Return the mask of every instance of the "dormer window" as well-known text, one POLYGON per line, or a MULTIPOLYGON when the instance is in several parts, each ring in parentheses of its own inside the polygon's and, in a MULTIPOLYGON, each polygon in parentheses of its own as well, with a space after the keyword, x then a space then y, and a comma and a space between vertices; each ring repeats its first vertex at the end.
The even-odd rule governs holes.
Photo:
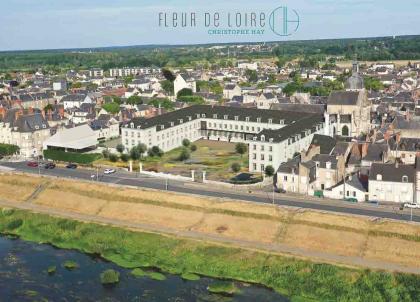
POLYGON ((134 128, 134 123, 131 123, 130 126, 133 130, 134 128))
POLYGON ((216 119, 217 119, 217 114, 213 114, 213 118, 216 119))
POLYGON ((238 121, 240 119, 238 118, 240 117, 236 116, 234 117, 235 121, 238 121))
POLYGON ((284 119, 280 120, 280 124, 283 125, 284 125, 284 120, 282 120, 284 119))
POLYGON ((35 125, 35 129, 38 130, 39 128, 39 126, 37 125, 35 125))
POLYGON ((206 114, 202 114, 201 117, 204 118, 206 117, 206 114))
POLYGON ((271 124, 272 124, 272 119, 268 119, 268 123, 271 124))
POLYGON ((250 121, 250 117, 246 117, 246 122, 249 122, 250 121))
POLYGON ((261 137, 261 141, 265 141, 265 136, 263 134, 261 137))
POLYGON ((255 137, 254 135, 253 140, 256 141, 257 139, 256 135, 255 137))
POLYGON ((381 174, 377 174, 376 179, 377 180, 381 181, 382 179, 382 175, 381 174))
POLYGON ((408 183, 408 176, 404 175, 402 178, 402 182, 404 183, 408 183))
POLYGON ((224 119, 227 120, 228 119, 228 115, 224 115, 224 119))
POLYGON ((273 138, 271 138, 270 137, 269 142, 273 142, 273 138))
POLYGON ((162 130, 166 127, 164 125, 161 125, 161 130, 162 130))
POLYGON ((192 117, 190 116, 188 116, 188 120, 191 121, 192 119, 192 117))
POLYGON ((183 119, 180 119, 180 124, 184 123, 183 122, 183 119))
POLYGON ((172 128, 174 126, 174 122, 172 122, 170 124, 172 128))
POLYGON ((137 129, 141 129, 141 126, 137 126, 137 129))
POLYGON ((200 118, 200 114, 197 114, 197 118, 200 118))
POLYGON ((327 169, 331 169, 331 162, 326 162, 326 167, 327 169))
POLYGON ((261 123, 259 122, 261 122, 261 118, 259 118, 261 117, 257 118, 257 122, 261 123))
POLYGON ((43 123, 42 128, 45 129, 46 127, 45 123, 44 125, 43 123))

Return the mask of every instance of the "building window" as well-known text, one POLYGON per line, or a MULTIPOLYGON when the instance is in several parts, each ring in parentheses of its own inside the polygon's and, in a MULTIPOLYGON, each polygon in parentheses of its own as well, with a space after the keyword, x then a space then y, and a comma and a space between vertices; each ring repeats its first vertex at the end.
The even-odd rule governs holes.
POLYGON ((265 159, 264 154, 261 154, 261 160, 264 160, 265 159))
POLYGON ((253 159, 256 160, 257 156, 257 154, 253 154, 253 159))
POLYGON ((382 175, 381 174, 377 174, 377 175, 376 179, 380 181, 381 179, 382 181, 382 175))
POLYGON ((288 182, 287 181, 287 176, 285 176, 283 177, 284 181, 288 182))
POLYGON ((357 192, 353 191, 353 197, 356 197, 356 193, 357 192))
POLYGON ((264 151, 265 150, 265 146, 263 145, 261 145, 261 151, 264 151))
POLYGON ((272 155, 269 155, 269 160, 271 163, 272 159, 272 155))
POLYGON ((269 146, 269 151, 272 152, 273 151, 273 147, 271 146, 269 146))
POLYGON ((257 168, 257 166, 254 162, 253 166, 253 170, 256 170, 257 168))
POLYGON ((409 182, 408 181, 408 176, 404 175, 402 178, 402 182, 405 183, 409 182))

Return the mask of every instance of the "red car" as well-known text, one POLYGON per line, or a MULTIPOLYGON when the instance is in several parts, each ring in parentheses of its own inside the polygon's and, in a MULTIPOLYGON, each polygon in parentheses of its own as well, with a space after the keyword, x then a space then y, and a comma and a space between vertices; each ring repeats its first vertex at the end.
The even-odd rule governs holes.
POLYGON ((28 161, 27 166, 32 167, 38 167, 38 163, 36 162, 29 162, 28 161))

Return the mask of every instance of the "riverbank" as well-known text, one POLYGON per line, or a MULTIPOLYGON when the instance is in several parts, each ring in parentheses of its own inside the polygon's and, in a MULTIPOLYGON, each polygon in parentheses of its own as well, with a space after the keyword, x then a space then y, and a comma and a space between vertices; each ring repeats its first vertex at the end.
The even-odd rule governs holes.
POLYGON ((298 301, 420 301, 420 277, 415 275, 379 272, 352 269, 326 264, 319 264, 307 261, 260 252, 150 233, 138 232, 102 225, 69 220, 20 210, 4 209, 0 213, 0 231, 5 234, 13 234, 29 241, 49 243, 60 248, 79 250, 86 253, 96 254, 125 268, 148 267, 156 267, 166 272, 177 274, 193 273, 205 276, 238 280, 267 286, 298 301))

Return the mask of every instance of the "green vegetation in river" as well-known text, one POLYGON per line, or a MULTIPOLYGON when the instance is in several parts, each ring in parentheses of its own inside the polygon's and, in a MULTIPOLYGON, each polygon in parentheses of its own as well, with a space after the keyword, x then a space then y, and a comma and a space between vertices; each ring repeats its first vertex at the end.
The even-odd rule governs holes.
POLYGON ((0 230, 5 234, 15 234, 26 240, 37 242, 48 242, 60 248, 75 249, 88 253, 94 253, 123 267, 136 269, 146 263, 163 271, 180 274, 192 272, 205 276, 235 280, 265 285, 298 301, 297 297, 302 297, 306 300, 311 299, 315 301, 401 301, 405 302, 420 301, 420 276, 405 274, 352 269, 326 264, 320 264, 277 255, 185 239, 174 238, 157 234, 136 232, 114 227, 68 220, 19 210, 6 210, 0 212, 0 230), (18 228, 14 227, 19 224, 12 221, 24 221, 18 228))

